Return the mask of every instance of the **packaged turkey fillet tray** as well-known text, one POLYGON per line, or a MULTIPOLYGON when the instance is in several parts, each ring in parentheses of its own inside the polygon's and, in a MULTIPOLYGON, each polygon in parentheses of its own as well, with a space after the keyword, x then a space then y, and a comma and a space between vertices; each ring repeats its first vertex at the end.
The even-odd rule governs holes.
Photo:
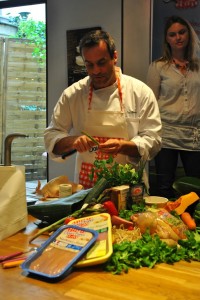
POLYGON ((111 218, 109 214, 107 213, 100 213, 102 214, 98 214, 85 217, 73 220, 68 223, 71 224, 76 225, 80 227, 92 229, 98 232, 98 237, 94 244, 88 252, 84 255, 82 259, 77 262, 76 267, 82 267, 100 264, 106 262, 113 252, 112 241, 112 233, 111 218))
POLYGON ((98 232, 94 230, 73 225, 64 225, 54 232, 54 233, 42 246, 38 248, 36 252, 26 259, 26 261, 22 263, 21 267, 25 271, 30 275, 38 276, 44 279, 57 280, 62 278, 66 276, 72 271, 73 267, 91 247, 94 244, 98 237, 98 232))

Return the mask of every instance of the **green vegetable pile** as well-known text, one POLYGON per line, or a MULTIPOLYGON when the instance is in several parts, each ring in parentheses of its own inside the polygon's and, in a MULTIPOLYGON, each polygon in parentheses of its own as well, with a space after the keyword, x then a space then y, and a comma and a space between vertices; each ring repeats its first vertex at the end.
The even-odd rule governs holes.
POLYGON ((119 211, 119 215, 120 217, 125 219, 129 221, 131 220, 131 216, 134 214, 138 213, 142 213, 142 212, 146 211, 146 205, 144 199, 142 202, 137 204, 133 204, 131 207, 131 209, 124 209, 119 211))
POLYGON ((143 182, 142 181, 143 172, 145 165, 145 163, 141 162, 138 164, 137 171, 135 170, 131 164, 127 164, 123 165, 116 162, 114 160, 112 156, 111 155, 108 159, 100 160, 95 160, 94 162, 94 166, 92 169, 91 174, 89 174, 90 181, 91 180, 93 180, 95 174, 97 177, 97 181, 101 179, 101 178, 105 178, 108 182, 108 186, 111 187, 118 186, 126 184, 132 185, 143 182))
MULTIPOLYGON (((146 267, 153 268, 156 264, 163 263, 173 264, 174 263, 183 260, 189 262, 193 260, 196 261, 200 261, 200 237, 198 229, 195 231, 186 231, 187 239, 178 241, 178 246, 173 247, 162 241, 158 235, 151 236, 149 232, 147 232, 141 236, 143 237, 135 242, 125 241, 119 244, 113 244, 113 253, 112 255, 105 265, 105 270, 113 273, 114 274, 120 274, 123 272, 127 273, 130 268, 136 268, 146 267)), ((132 215, 138 213, 143 213, 146 209, 145 202, 140 203, 132 205, 131 210, 121 210, 119 213, 120 217, 129 220, 132 215)), ((200 203, 199 201, 195 207, 193 215, 198 225, 200 223, 200 203)), ((175 213, 174 215, 178 217, 175 213)))
POLYGON ((178 241, 179 246, 171 247, 164 242, 156 235, 152 236, 147 232, 141 236, 143 237, 135 242, 125 241, 119 244, 113 244, 113 253, 112 255, 105 265, 105 270, 113 273, 114 274, 120 274, 123 272, 127 273, 130 268, 136 268, 146 267, 153 268, 156 264, 161 263, 165 263, 172 264, 181 260, 184 260, 189 262, 193 260, 200 261, 200 236, 196 231, 196 233, 187 231, 187 235, 188 239, 178 241))

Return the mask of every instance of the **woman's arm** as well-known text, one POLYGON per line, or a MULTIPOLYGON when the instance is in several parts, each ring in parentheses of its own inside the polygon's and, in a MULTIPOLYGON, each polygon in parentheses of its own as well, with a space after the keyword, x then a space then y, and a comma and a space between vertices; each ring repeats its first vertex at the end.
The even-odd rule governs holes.
POLYGON ((158 100, 160 92, 160 85, 161 83, 160 72, 158 68, 158 63, 156 62, 152 62, 149 67, 147 75, 147 85, 152 89, 157 100, 158 100))

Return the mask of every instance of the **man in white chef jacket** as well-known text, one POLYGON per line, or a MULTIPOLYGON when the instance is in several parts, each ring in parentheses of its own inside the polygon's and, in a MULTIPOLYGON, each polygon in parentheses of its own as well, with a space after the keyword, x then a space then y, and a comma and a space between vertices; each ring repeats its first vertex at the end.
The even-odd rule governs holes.
POLYGON ((116 66, 117 60, 117 53, 113 38, 106 32, 101 30, 97 30, 89 33, 84 36, 80 43, 80 52, 83 58, 88 74, 84 79, 79 80, 64 90, 54 109, 51 121, 44 134, 45 145, 51 159, 61 161, 62 154, 73 149, 77 150, 75 170, 75 182, 82 184, 86 188, 91 188, 95 183, 90 181, 89 176, 95 159, 107 159, 111 154, 117 162, 122 164, 131 163, 135 166, 141 160, 145 161, 153 158, 159 152, 161 145, 161 123, 159 111, 156 99, 151 89, 142 82, 132 77, 122 74, 120 68, 116 66), (99 142, 98 149, 91 151, 96 144, 81 132, 86 132, 99 142))

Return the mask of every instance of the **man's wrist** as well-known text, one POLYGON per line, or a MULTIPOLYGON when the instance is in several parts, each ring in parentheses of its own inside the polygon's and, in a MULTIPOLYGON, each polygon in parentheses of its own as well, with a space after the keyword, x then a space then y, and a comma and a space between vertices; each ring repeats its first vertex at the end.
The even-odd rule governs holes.
POLYGON ((134 142, 130 141, 120 141, 122 142, 121 146, 121 150, 119 152, 122 154, 127 155, 131 157, 139 157, 137 158, 141 157, 141 156, 138 150, 137 146, 134 142))

